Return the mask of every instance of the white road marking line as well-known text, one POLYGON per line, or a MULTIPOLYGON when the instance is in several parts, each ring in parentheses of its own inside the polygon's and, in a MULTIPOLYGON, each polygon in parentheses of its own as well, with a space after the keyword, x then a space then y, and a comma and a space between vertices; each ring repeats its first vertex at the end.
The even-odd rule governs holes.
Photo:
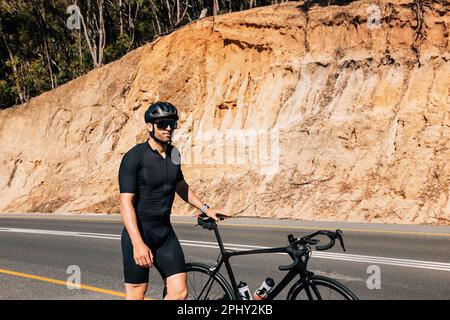
POLYGON ((313 252, 313 255, 317 255, 321 257, 326 257, 328 258, 335 257, 339 258, 343 256, 347 257, 349 259, 356 259, 354 260, 360 259, 369 260, 388 261, 392 262, 416 264, 422 264, 446 267, 450 266, 450 263, 434 262, 427 261, 421 260, 412 260, 395 258, 391 258, 372 256, 357 255, 349 254, 332 253, 326 252, 313 252))
MULTIPOLYGON (((375 264, 380 264, 404 267, 417 268, 444 271, 450 272, 450 263, 416 260, 360 255, 346 254, 327 252, 320 252, 314 251, 312 256, 316 258, 335 260, 375 264)), ((9 228, 1 227, 0 232, 22 233, 33 234, 69 236, 114 240, 120 240, 122 235, 113 234, 93 233, 66 231, 45 230, 35 229, 9 228)), ((219 249, 218 243, 213 242, 186 240, 180 240, 180 243, 184 246, 219 249)), ((226 249, 238 251, 257 249, 266 249, 270 247, 228 243, 224 243, 226 249)))
POLYGON ((79 232, 65 231, 44 230, 38 229, 32 229, 12 228, 0 228, 0 232, 22 233, 33 234, 51 235, 66 236, 85 237, 89 238, 110 239, 120 239, 120 235, 108 234, 100 234, 79 232))

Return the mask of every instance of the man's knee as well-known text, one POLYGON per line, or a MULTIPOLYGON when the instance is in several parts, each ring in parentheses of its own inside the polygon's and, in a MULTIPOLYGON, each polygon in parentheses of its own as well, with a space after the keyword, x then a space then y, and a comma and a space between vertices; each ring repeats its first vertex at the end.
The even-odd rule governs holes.
POLYGON ((183 289, 178 292, 178 299, 176 300, 184 300, 186 299, 188 295, 188 291, 186 287, 183 288, 183 289))
POLYGON ((168 278, 165 282, 167 290, 167 294, 166 299, 177 300, 184 300, 186 299, 188 295, 188 291, 186 281, 186 274, 184 273, 182 274, 178 274, 168 278))
POLYGON ((184 300, 186 299, 188 295, 188 291, 186 287, 178 287, 180 288, 172 289, 168 289, 168 293, 167 298, 171 299, 172 300, 184 300))
POLYGON ((146 291, 147 291, 148 284, 128 284, 128 283, 124 286, 126 286, 126 299, 129 300, 144 300, 146 291))

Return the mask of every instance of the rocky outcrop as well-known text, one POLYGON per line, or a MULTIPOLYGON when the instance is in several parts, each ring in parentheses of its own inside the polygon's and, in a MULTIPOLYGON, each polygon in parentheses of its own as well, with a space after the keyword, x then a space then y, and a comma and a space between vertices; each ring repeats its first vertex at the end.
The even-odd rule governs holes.
MULTIPOLYGON (((156 100, 168 100, 181 108, 181 121, 174 143, 181 150, 185 179, 204 200, 234 215, 246 216, 404 223, 450 224, 450 48, 449 44, 450 6, 444 1, 382 1, 374 8, 371 1, 357 1, 331 6, 314 5, 308 9, 303 2, 295 2, 203 19, 136 50, 116 61, 40 96, 23 105, 0 112, 0 212, 26 211, 39 212, 69 211, 82 212, 118 212, 117 171, 122 155, 135 144, 146 140, 143 114, 148 104, 156 100)), ((174 208, 175 214, 192 214, 192 209, 177 197, 174 208)))

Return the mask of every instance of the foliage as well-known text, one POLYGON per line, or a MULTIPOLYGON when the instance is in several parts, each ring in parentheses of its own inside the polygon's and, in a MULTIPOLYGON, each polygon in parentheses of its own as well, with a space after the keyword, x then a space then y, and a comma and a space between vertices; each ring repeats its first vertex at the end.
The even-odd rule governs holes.
POLYGON ((256 6, 271 5, 285 0, 104 0, 0 0, 0 54, 2 58, 0 62, 0 108, 5 108, 28 101, 32 97, 57 87, 95 68, 119 58, 131 50, 150 42, 158 36, 169 33, 182 26, 199 18, 203 10, 207 8, 207 15, 217 14, 248 9, 256 6), (71 13, 67 13, 67 8, 74 4, 78 5, 81 14, 80 29, 69 29, 67 23, 71 13))

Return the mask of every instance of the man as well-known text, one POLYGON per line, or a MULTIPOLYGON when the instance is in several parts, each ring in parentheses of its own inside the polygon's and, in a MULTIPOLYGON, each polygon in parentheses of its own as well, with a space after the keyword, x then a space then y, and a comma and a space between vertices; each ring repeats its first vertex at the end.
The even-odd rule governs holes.
POLYGON ((212 209, 203 203, 189 187, 184 179, 179 162, 179 152, 171 145, 172 135, 177 126, 178 115, 176 107, 166 102, 156 102, 149 107, 145 114, 145 120, 150 137, 147 141, 136 145, 125 154, 121 162, 119 172, 120 208, 124 223, 121 240, 126 293, 126 300, 135 300, 144 299, 148 286, 149 268, 155 266, 163 279, 167 289, 165 299, 178 300, 186 299, 187 291, 184 255, 178 239, 170 223, 171 208, 174 200, 175 192, 185 201, 216 221, 223 217, 218 210, 212 209))

